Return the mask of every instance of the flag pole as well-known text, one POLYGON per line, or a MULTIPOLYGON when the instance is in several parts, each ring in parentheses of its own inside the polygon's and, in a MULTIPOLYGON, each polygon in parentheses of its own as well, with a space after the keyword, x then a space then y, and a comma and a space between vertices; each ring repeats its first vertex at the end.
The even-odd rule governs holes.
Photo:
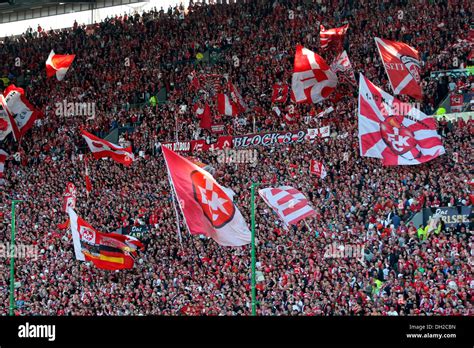
POLYGON ((251 287, 252 309, 252 316, 256 316, 256 261, 255 238, 255 187, 259 185, 259 183, 252 183, 251 188, 251 275, 251 287))
POLYGON ((11 229, 10 252, 10 313, 9 311, 10 316, 14 316, 14 282, 15 278, 14 271, 14 261, 15 239, 16 228, 15 217, 15 209, 16 205, 22 200, 12 200, 11 217, 11 229))

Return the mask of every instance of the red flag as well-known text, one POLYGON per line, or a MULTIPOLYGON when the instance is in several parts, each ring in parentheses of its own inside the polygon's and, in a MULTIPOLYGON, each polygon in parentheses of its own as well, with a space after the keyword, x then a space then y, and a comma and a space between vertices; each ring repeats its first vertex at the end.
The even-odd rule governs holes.
POLYGON ((226 95, 222 93, 218 93, 217 96, 217 102, 218 112, 223 115, 231 116, 235 116, 238 115, 238 106, 226 95))
POLYGON ((338 47, 340 47, 342 43, 349 26, 349 23, 341 27, 329 29, 326 30, 323 25, 320 25, 320 41, 321 49, 323 50, 327 49, 331 45, 338 47))
POLYGON ((337 78, 335 74, 320 56, 298 44, 296 52, 294 64, 294 71, 292 81, 292 85, 291 100, 297 103, 317 103, 327 98, 334 91, 337 84, 337 78))
POLYGON ((61 230, 67 230, 65 229, 69 228, 70 224, 70 220, 69 218, 64 222, 57 225, 57 228, 61 230))
POLYGON ((327 176, 327 172, 323 163, 315 160, 311 160, 310 165, 310 171, 312 174, 316 174, 318 176, 322 179, 323 179, 327 176))
POLYGON ((81 130, 82 135, 89 147, 93 154, 94 158, 98 159, 106 157, 111 158, 115 161, 123 164, 129 167, 135 159, 134 155, 133 155, 131 146, 124 148, 117 145, 111 143, 103 139, 99 138, 84 130, 81 130))
POLYGON ((191 235, 200 234, 213 238, 218 244, 225 246, 241 246, 250 243, 250 232, 242 215, 233 201, 234 192, 218 184, 208 172, 163 146, 162 150, 170 179, 186 224, 191 235))
POLYGON ((46 66, 47 78, 51 77, 55 75, 60 82, 64 77, 72 63, 75 57, 75 54, 69 55, 63 55, 55 54, 54 50, 52 50, 46 62, 46 66))
POLYGON ((107 270, 132 269, 134 264, 134 258, 137 248, 142 249, 143 245, 135 238, 130 236, 126 236, 114 233, 102 233, 95 229, 88 223, 77 215, 72 208, 68 208, 69 217, 76 259, 83 261, 91 261, 97 268, 107 270))
POLYGON ((212 125, 212 119, 210 111, 210 109, 207 105, 207 110, 204 112, 203 113, 200 122, 199 127, 203 129, 207 129, 210 130, 212 125))
POLYGON ((391 85, 394 95, 408 95, 418 99, 422 99, 422 92, 420 84, 421 80, 421 66, 418 51, 406 44, 401 42, 391 41, 375 37, 375 41, 378 49, 391 85))
POLYGON ((445 153, 445 149, 437 132, 437 124, 434 118, 423 113, 408 103, 403 103, 376 86, 361 74, 359 88, 358 122, 359 128, 359 142, 361 156, 381 158, 384 165, 415 165, 429 161, 445 153))
POLYGON ((284 103, 287 101, 289 86, 286 84, 274 84, 273 86, 272 99, 272 103, 284 103))

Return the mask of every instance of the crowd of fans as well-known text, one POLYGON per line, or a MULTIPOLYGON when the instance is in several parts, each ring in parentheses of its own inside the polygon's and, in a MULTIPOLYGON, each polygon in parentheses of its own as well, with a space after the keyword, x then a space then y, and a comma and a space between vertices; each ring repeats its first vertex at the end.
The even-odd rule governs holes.
MULTIPOLYGON (((249 223, 250 184, 291 185, 305 193, 318 215, 287 230, 264 202, 257 199, 257 314, 262 315, 473 315, 472 230, 468 224, 444 228, 422 240, 407 219, 425 207, 472 205, 471 173, 473 120, 440 121, 439 128, 447 154, 419 166, 383 167, 378 159, 360 158, 357 135, 357 91, 349 85, 341 85, 333 97, 319 105, 295 105, 298 122, 289 124, 271 112, 271 86, 277 82, 290 83, 295 45, 299 43, 317 52, 319 47, 319 23, 329 27, 351 24, 343 45, 355 69, 388 92, 392 92, 373 40, 374 36, 403 41, 419 50, 423 63, 424 111, 431 113, 445 95, 449 81, 430 78, 430 72, 467 66, 471 46, 454 44, 466 38, 472 18, 472 3, 460 0, 440 1, 387 1, 284 1, 280 0, 219 5, 194 5, 187 11, 176 9, 113 18, 92 26, 75 25, 69 30, 30 32, 15 38, 6 38, 0 46, 1 73, 14 83, 20 79, 29 82, 26 91, 29 100, 45 114, 19 144, 8 138, 0 147, 19 157, 7 160, 4 179, 0 179, 0 241, 9 241, 11 199, 23 199, 17 210, 17 243, 38 247, 38 260, 16 259, 16 314, 23 315, 250 315, 250 248, 225 248, 204 237, 190 236, 182 224, 179 235, 165 165, 158 146, 161 142, 208 137, 191 109, 195 102, 206 100, 215 109, 213 100, 189 87, 194 72, 228 75, 252 110, 235 118, 220 116, 228 135, 331 126, 331 136, 317 141, 257 148, 256 163, 222 163, 214 152, 192 154, 213 167, 215 180, 237 192, 234 200, 249 223), (100 271, 88 263, 75 260, 70 232, 56 227, 66 220, 61 197, 68 180, 78 187, 77 214, 100 230, 111 232, 130 225, 148 224, 150 229, 143 240, 146 245, 133 269, 114 272, 100 271), (89 160, 92 194, 85 194, 83 155, 88 153, 78 127, 105 134, 118 127, 130 129, 122 135, 132 144, 138 160, 129 168, 107 160, 89 160), (58 53, 74 53, 77 57, 63 82, 45 78, 44 63, 51 49, 58 53), (64 101, 95 103, 95 118, 57 114, 55 105, 64 101), (332 246, 363 246, 361 255, 341 257, 327 252, 332 246), (308 173, 311 159, 323 160, 329 174, 324 180, 308 173), (165 87, 168 102, 150 106, 147 100, 165 87), (197 54, 209 50, 219 51, 219 58, 211 63, 196 59, 197 54), (331 114, 304 121, 304 116, 317 114, 331 106, 335 109, 331 114), (21 64, 16 67, 14 58, 19 56, 21 64)), ((0 315, 8 314, 8 259, 0 262, 0 315)), ((337 55, 336 51, 320 53, 329 63, 337 55)))

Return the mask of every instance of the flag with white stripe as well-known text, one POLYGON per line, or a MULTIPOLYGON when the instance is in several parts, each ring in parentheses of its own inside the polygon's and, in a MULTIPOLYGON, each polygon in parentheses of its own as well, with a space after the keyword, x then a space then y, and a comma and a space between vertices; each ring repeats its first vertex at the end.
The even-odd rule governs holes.
POLYGON ((322 25, 320 25, 320 41, 321 49, 323 50, 327 49, 331 45, 340 46, 348 29, 349 23, 341 27, 337 28, 324 29, 326 28, 322 25))
POLYGON ((98 137, 84 130, 81 130, 82 135, 90 149, 94 157, 94 158, 98 159, 106 157, 112 158, 115 162, 121 163, 129 167, 135 159, 132 151, 132 147, 130 146, 126 148, 119 146, 98 137))
POLYGON ((282 186, 274 188, 270 187, 258 191, 263 200, 269 205, 286 225, 292 225, 296 224, 301 220, 307 217, 315 215, 316 213, 313 208, 309 205, 308 201, 302 193, 296 189, 290 186, 282 186))

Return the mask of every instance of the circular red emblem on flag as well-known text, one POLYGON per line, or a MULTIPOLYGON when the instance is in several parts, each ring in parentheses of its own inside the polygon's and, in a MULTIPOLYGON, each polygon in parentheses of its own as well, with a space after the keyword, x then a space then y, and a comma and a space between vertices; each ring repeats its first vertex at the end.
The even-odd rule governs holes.
POLYGON ((382 138, 386 144, 392 151, 394 154, 401 155, 411 150, 417 143, 415 138, 413 132, 406 127, 398 120, 396 116, 392 116, 387 118, 380 126, 380 131, 382 138))
POLYGON ((201 207, 206 217, 211 223, 213 227, 218 228, 222 227, 232 220, 235 213, 235 206, 230 198, 215 182, 210 176, 207 176, 196 170, 191 173, 191 179, 193 186, 194 197, 201 207))

